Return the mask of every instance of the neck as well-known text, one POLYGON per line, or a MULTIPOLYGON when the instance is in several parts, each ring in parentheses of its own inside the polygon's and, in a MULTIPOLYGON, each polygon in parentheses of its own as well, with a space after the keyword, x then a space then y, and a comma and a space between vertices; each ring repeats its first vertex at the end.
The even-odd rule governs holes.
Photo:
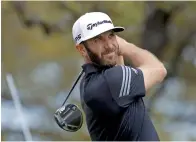
POLYGON ((90 60, 85 58, 84 61, 86 64, 89 63, 94 63, 90 60))

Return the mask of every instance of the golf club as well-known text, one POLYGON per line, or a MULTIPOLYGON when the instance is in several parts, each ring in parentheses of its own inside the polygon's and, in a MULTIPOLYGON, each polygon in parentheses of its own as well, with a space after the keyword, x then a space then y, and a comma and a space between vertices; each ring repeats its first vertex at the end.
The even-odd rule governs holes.
POLYGON ((74 104, 69 104, 65 105, 65 104, 69 97, 83 73, 83 70, 82 70, 79 75, 71 89, 69 93, 65 99, 62 105, 59 109, 57 109, 54 115, 54 118, 56 122, 59 126, 61 128, 64 130, 71 132, 74 132, 80 129, 83 123, 83 118, 82 113, 78 107, 74 104))

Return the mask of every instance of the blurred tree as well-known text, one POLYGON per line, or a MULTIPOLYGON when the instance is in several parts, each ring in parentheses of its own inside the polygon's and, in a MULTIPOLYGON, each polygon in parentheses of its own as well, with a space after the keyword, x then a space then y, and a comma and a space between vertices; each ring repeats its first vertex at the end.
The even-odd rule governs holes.
POLYGON ((18 2, 12 2, 13 8, 15 9, 16 13, 18 16, 20 20, 21 24, 22 24, 28 28, 32 28, 30 27, 38 25, 39 26, 40 26, 43 31, 44 34, 49 35, 53 32, 59 32, 59 33, 63 32, 60 25, 63 22, 61 21, 55 24, 50 24, 46 22, 41 19, 36 15, 35 17, 35 15, 31 17, 26 17, 25 12, 26 14, 25 8, 26 10, 26 2, 24 1, 20 1, 18 2))
POLYGON ((149 8, 147 9, 151 9, 151 11, 146 13, 149 13, 146 18, 146 20, 144 24, 144 30, 142 35, 142 39, 141 44, 142 42, 142 47, 150 51, 154 54, 160 58, 160 56, 165 48, 169 41, 168 32, 168 27, 174 15, 185 7, 184 3, 182 3, 172 6, 169 10, 157 7, 156 7, 154 2, 147 2, 146 4, 149 8))

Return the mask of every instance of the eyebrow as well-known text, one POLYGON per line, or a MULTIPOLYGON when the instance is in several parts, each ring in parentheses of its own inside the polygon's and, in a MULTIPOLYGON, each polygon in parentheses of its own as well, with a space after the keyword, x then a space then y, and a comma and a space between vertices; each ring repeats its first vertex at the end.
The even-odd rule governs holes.
MULTIPOLYGON (((102 36, 103 33, 100 34, 92 38, 92 40, 98 38, 99 36, 103 37, 102 36)), ((105 31, 110 33, 109 34, 109 35, 112 34, 116 33, 112 30, 109 31, 105 31)))

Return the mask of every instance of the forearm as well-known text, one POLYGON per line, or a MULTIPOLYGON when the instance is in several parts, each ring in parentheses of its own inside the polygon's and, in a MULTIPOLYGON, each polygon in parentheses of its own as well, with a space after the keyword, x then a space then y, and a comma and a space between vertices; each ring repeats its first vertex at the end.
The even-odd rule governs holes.
POLYGON ((124 49, 120 51, 123 53, 121 53, 126 60, 130 61, 133 65, 133 66, 138 67, 144 66, 153 67, 162 67, 163 65, 158 59, 158 58, 153 55, 153 54, 146 50, 138 47, 131 43, 129 43, 125 40, 121 38, 120 40, 121 40, 119 47, 120 46, 126 46, 122 48, 124 49))
POLYGON ((142 49, 132 44, 128 43, 127 43, 126 47, 127 51, 123 53, 123 57, 124 57, 133 64, 134 67, 144 67, 142 66, 151 67, 163 67, 163 65, 153 54, 148 51, 144 49, 142 49))

